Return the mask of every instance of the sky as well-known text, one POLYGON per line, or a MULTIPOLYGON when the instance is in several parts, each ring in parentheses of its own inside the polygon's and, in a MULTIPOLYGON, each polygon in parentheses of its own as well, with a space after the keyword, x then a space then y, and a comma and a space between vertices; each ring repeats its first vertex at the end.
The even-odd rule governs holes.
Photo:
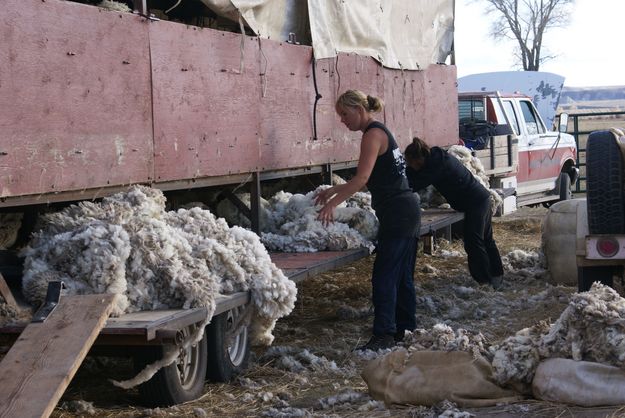
MULTIPOLYGON (((556 57, 542 64, 539 70, 555 73, 565 77, 564 86, 573 87, 617 86, 625 85, 625 54, 622 41, 625 37, 625 26, 623 22, 625 15, 625 0, 576 0, 573 6, 569 25, 564 28, 551 28, 543 35, 543 50, 556 57)), ((513 59, 514 43, 510 41, 496 42, 487 35, 493 18, 484 13, 486 7, 484 0, 456 0, 455 35, 455 52, 458 77, 483 72, 519 70, 513 59)))

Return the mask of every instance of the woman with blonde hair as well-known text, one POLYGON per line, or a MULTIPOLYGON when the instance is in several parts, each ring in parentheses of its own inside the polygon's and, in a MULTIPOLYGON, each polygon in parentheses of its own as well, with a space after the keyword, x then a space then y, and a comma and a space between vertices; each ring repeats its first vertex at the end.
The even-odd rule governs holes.
POLYGON ((362 132, 358 165, 355 176, 344 184, 334 186, 317 193, 315 204, 322 205, 317 218, 326 225, 333 220, 333 212, 337 206, 366 185, 371 193, 373 207, 379 220, 379 228, 372 277, 372 300, 374 309, 373 336, 366 344, 356 350, 377 350, 391 347, 403 339, 406 330, 411 331, 416 328, 416 298, 413 281, 420 224, 420 210, 418 197, 410 188, 405 173, 405 160, 392 134, 383 123, 375 120, 373 114, 382 111, 383 105, 381 100, 357 90, 348 90, 337 99, 335 109, 342 122, 349 130, 362 132))

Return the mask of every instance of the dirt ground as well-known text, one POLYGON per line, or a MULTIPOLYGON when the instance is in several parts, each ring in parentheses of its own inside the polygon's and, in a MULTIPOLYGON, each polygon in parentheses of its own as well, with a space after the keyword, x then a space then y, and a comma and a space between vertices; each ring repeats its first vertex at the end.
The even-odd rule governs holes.
MULTIPOLYGON (((81 368, 53 413, 54 417, 99 416, 104 417, 133 417, 156 416, 181 417, 467 417, 610 417, 625 416, 625 411, 615 408, 587 409, 530 400, 513 404, 479 409, 462 409, 446 402, 430 407, 386 406, 370 397, 360 373, 371 356, 355 354, 352 349, 368 340, 372 318, 370 303, 370 273, 373 260, 372 256, 336 270, 308 279, 300 284, 297 304, 291 315, 278 321, 274 334, 276 338, 271 348, 254 348, 249 368, 233 382, 226 384, 206 384, 204 396, 195 401, 169 408, 146 409, 141 406, 137 391, 117 389, 107 380, 132 377, 132 366, 129 361, 90 358, 81 368)), ((543 208, 524 208, 517 212, 494 220, 495 237, 506 265, 505 285, 498 291, 477 284, 469 278, 461 241, 439 241, 434 255, 419 254, 415 275, 418 304, 418 327, 427 330, 439 323, 483 335, 488 343, 494 344, 541 320, 553 321, 559 317, 575 287, 549 285, 547 272, 540 266, 541 222, 547 210, 543 208)))

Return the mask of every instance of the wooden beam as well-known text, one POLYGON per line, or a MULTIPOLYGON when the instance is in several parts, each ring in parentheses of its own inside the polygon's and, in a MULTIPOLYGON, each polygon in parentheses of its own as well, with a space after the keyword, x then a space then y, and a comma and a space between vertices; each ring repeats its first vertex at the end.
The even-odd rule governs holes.
POLYGON ((7 304, 8 305, 14 308, 19 310, 20 308, 17 304, 10 289, 7 284, 2 274, 0 272, 0 294, 7 304))
POLYGON ((40 323, 32 323, 27 326, 0 364, 0 418, 16 417, 49 417, 105 323, 113 306, 114 294, 100 294, 62 297, 59 304, 46 320, 40 323))

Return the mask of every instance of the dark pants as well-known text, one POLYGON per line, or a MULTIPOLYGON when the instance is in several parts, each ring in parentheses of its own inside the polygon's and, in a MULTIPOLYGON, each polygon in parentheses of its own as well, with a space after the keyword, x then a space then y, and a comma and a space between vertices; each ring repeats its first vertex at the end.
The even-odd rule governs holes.
POLYGON ((408 330, 413 331, 416 327, 416 298, 414 286, 414 273, 418 238, 385 238, 378 241, 372 276, 372 299, 374 307, 374 316, 373 331, 374 335, 394 334, 398 331, 408 330))
POLYGON ((479 283, 483 283, 487 284, 491 282, 491 278, 503 275, 503 268, 501 258, 497 247, 493 237, 492 225, 491 221, 492 217, 490 199, 485 199, 482 203, 474 206, 469 210, 465 212, 464 227, 464 247, 467 254, 469 270, 472 277, 479 283))

